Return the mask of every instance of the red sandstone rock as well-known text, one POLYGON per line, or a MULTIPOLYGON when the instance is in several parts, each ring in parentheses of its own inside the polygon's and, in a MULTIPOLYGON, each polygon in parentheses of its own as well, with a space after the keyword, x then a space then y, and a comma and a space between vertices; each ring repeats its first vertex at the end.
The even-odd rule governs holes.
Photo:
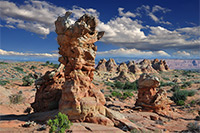
POLYGON ((106 64, 107 60, 105 59, 101 59, 103 60, 100 60, 96 68, 96 70, 103 71, 107 71, 106 64))
POLYGON ((51 71, 47 71, 44 76, 43 76, 37 80, 36 79, 35 85, 37 89, 35 100, 31 105, 34 110, 34 112, 40 112, 47 111, 55 109, 58 109, 59 102, 61 95, 62 86, 64 83, 64 74, 62 70, 63 70, 63 65, 60 65, 58 69, 56 70, 51 71))
POLYGON ((159 81, 157 77, 154 77, 147 74, 142 74, 139 79, 138 82, 138 88, 139 86, 138 93, 138 98, 135 105, 137 106, 141 106, 143 110, 155 112, 163 114, 167 114, 170 110, 170 105, 172 102, 167 97, 166 91, 162 89, 159 89, 159 91, 155 90, 157 89, 155 88, 159 86, 159 81))
MULTIPOLYGON (((97 88, 96 88, 92 82, 93 78, 93 74, 95 63, 95 59, 97 47, 93 44, 97 41, 103 36, 103 32, 98 32, 94 29, 97 25, 97 22, 95 18, 86 14, 79 19, 72 25, 67 22, 69 22, 68 18, 71 13, 67 12, 64 17, 59 17, 55 23, 56 27, 56 32, 58 35, 57 39, 60 46, 59 49, 59 53, 61 56, 59 60, 65 67, 64 75, 65 79, 65 83, 62 87, 62 95, 59 104, 59 111, 68 115, 69 119, 72 121, 90 122, 110 126, 116 126, 120 127, 122 125, 126 126, 129 130, 133 129, 137 129, 137 126, 132 123, 117 113, 108 109, 104 106, 106 102, 105 98, 102 92, 97 88)), ((105 63, 107 71, 116 71, 117 67, 115 60, 111 59, 105 63)), ((104 63, 105 59, 101 62, 104 63)))

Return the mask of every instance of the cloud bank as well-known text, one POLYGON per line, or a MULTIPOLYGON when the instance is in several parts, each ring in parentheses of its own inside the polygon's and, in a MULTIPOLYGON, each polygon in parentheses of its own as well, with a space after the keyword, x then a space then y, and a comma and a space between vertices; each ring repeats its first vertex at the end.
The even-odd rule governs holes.
POLYGON ((7 56, 27 56, 42 57, 54 57, 58 58, 60 56, 58 54, 54 54, 44 53, 27 53, 12 51, 7 51, 0 49, 0 55, 7 56))
MULTIPOLYGON (((165 28, 160 25, 173 25, 169 21, 165 20, 163 16, 159 16, 158 14, 166 15, 168 12, 172 12, 171 10, 161 6, 157 5, 151 7, 147 5, 143 5, 137 8, 132 11, 127 11, 122 7, 118 7, 118 14, 115 18, 111 18, 108 22, 104 22, 99 19, 100 13, 96 10, 92 8, 85 9, 77 6, 73 6, 72 9, 66 9, 52 4, 44 1, 30 0, 25 2, 21 5, 17 5, 16 3, 7 1, 0 1, 0 18, 7 24, 3 25, 0 25, 1 27, 5 27, 13 29, 22 29, 38 34, 45 36, 49 34, 55 30, 54 23, 58 16, 63 16, 66 11, 70 11, 74 13, 71 20, 72 23, 79 17, 86 13, 90 14, 96 17, 99 21, 98 30, 105 31, 105 36, 100 40, 105 43, 112 44, 122 47, 124 49, 119 49, 120 53, 124 50, 138 52, 142 50, 145 51, 152 51, 152 55, 159 55, 158 51, 163 51, 159 54, 165 54, 163 50, 167 51, 171 49, 175 50, 176 48, 177 52, 176 56, 181 56, 184 54, 190 56, 187 54, 179 51, 195 50, 200 49, 200 26, 187 27, 179 28, 172 30, 165 28), (146 25, 139 19, 146 16, 158 25, 156 26, 146 25), (145 30, 149 32, 145 34, 145 30)), ((139 53, 142 54, 149 54, 151 53, 139 53)))

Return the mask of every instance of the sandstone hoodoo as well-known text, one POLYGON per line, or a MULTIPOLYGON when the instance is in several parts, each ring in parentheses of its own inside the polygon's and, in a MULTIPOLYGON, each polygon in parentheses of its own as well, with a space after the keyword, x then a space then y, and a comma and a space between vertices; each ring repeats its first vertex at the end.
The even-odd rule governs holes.
POLYGON ((154 112, 162 114, 167 114, 170 110, 170 105, 172 102, 171 100, 167 98, 167 94, 165 90, 161 89, 158 90, 158 92, 156 88, 159 86, 159 80, 158 78, 145 73, 141 75, 138 81, 138 98, 135 105, 137 106, 141 106, 142 108, 142 110, 154 112))
MULTIPOLYGON (((93 74, 95 63, 95 59, 97 48, 98 47, 93 44, 97 41, 103 36, 104 32, 99 32, 95 30, 96 25, 97 27, 97 22, 95 18, 86 14, 79 18, 72 26, 69 22, 69 17, 72 12, 67 12, 64 17, 59 17, 55 23, 56 27, 56 32, 58 35, 57 39, 59 46, 59 53, 61 56, 59 60, 65 67, 64 75, 65 79, 65 83, 62 87, 62 95, 59 104, 59 111, 68 115, 69 119, 73 121, 83 121, 101 124, 103 125, 114 126, 114 125, 120 127, 121 125, 125 126, 129 129, 137 128, 138 127, 129 121, 122 115, 109 109, 104 106, 106 102, 105 98, 103 94, 92 82, 93 78, 93 74)), ((110 71, 116 71, 117 66, 113 59, 106 62, 107 69, 108 67, 110 71)))
POLYGON ((57 70, 49 71, 46 72, 45 75, 35 81, 35 85, 37 89, 37 90, 34 103, 31 104, 31 105, 34 110, 34 112, 40 112, 47 111, 51 110, 56 109, 58 108, 59 102, 61 95, 62 86, 64 82, 64 76, 63 69, 64 67, 61 63, 57 70))

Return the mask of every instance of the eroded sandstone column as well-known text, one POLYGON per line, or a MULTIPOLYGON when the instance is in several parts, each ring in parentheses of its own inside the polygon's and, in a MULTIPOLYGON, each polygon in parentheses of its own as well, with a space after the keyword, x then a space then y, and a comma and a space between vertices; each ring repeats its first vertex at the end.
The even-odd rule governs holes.
POLYGON ((65 78, 65 82, 63 86, 62 92, 62 96, 59 103, 59 111, 63 112, 69 116, 69 119, 79 121, 84 121, 90 118, 99 114, 105 115, 105 111, 104 107, 105 101, 104 95, 92 84, 94 67, 95 65, 95 60, 97 48, 98 47, 93 44, 97 41, 103 36, 104 32, 99 32, 94 29, 97 25, 97 20, 93 17, 86 14, 77 20, 74 24, 70 24, 69 17, 72 12, 67 12, 64 17, 59 17, 55 23, 56 27, 56 33, 58 34, 57 41, 60 46, 59 49, 59 53, 61 56, 58 61, 65 65, 65 73, 64 71, 65 78))
POLYGON ((141 75, 138 81, 138 98, 136 102, 136 106, 141 106, 142 108, 142 110, 154 112, 161 114, 162 114, 166 115, 170 110, 170 104, 172 104, 172 102, 171 100, 167 98, 167 92, 163 89, 159 89, 158 92, 156 88, 159 86, 159 80, 158 78, 145 73, 141 75))

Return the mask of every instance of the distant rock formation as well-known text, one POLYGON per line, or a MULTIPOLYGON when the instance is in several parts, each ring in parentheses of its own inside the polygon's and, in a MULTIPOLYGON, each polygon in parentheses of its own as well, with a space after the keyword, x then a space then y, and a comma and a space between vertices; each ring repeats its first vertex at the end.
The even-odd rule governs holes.
POLYGON ((143 108, 141 109, 147 111, 156 112, 162 114, 167 114, 170 110, 170 105, 172 102, 171 100, 167 98, 167 94, 165 90, 161 89, 160 88, 157 92, 156 88, 159 86, 159 80, 158 78, 145 73, 141 75, 138 81, 138 98, 135 105, 137 106, 141 106, 143 108))
POLYGON ((58 109, 59 103, 59 101, 61 97, 62 90, 62 86, 64 83, 64 76, 63 69, 64 67, 61 63, 57 70, 49 71, 46 72, 45 75, 35 81, 35 85, 37 89, 34 103, 31 104, 31 105, 34 110, 34 112, 40 112, 49 111, 54 109, 58 109))
POLYGON ((159 71, 168 71, 169 69, 169 68, 165 60, 164 61, 162 60, 154 59, 153 61, 145 59, 142 61, 138 63, 136 63, 133 61, 129 61, 129 63, 127 64, 123 62, 121 64, 117 65, 114 60, 115 59, 109 59, 107 62, 105 59, 101 59, 103 60, 100 60, 96 68, 97 71, 112 72, 116 72, 120 73, 121 71, 132 72, 134 74, 141 75, 139 74, 146 73, 157 73, 159 71))
POLYGON ((135 78, 134 74, 130 73, 131 72, 121 71, 119 75, 120 76, 118 76, 112 79, 115 80, 122 82, 128 82, 126 81, 132 82, 136 80, 136 76, 135 78))
POLYGON ((106 64, 107 60, 105 59, 101 59, 103 60, 100 60, 96 68, 96 70, 103 71, 107 71, 106 64))

